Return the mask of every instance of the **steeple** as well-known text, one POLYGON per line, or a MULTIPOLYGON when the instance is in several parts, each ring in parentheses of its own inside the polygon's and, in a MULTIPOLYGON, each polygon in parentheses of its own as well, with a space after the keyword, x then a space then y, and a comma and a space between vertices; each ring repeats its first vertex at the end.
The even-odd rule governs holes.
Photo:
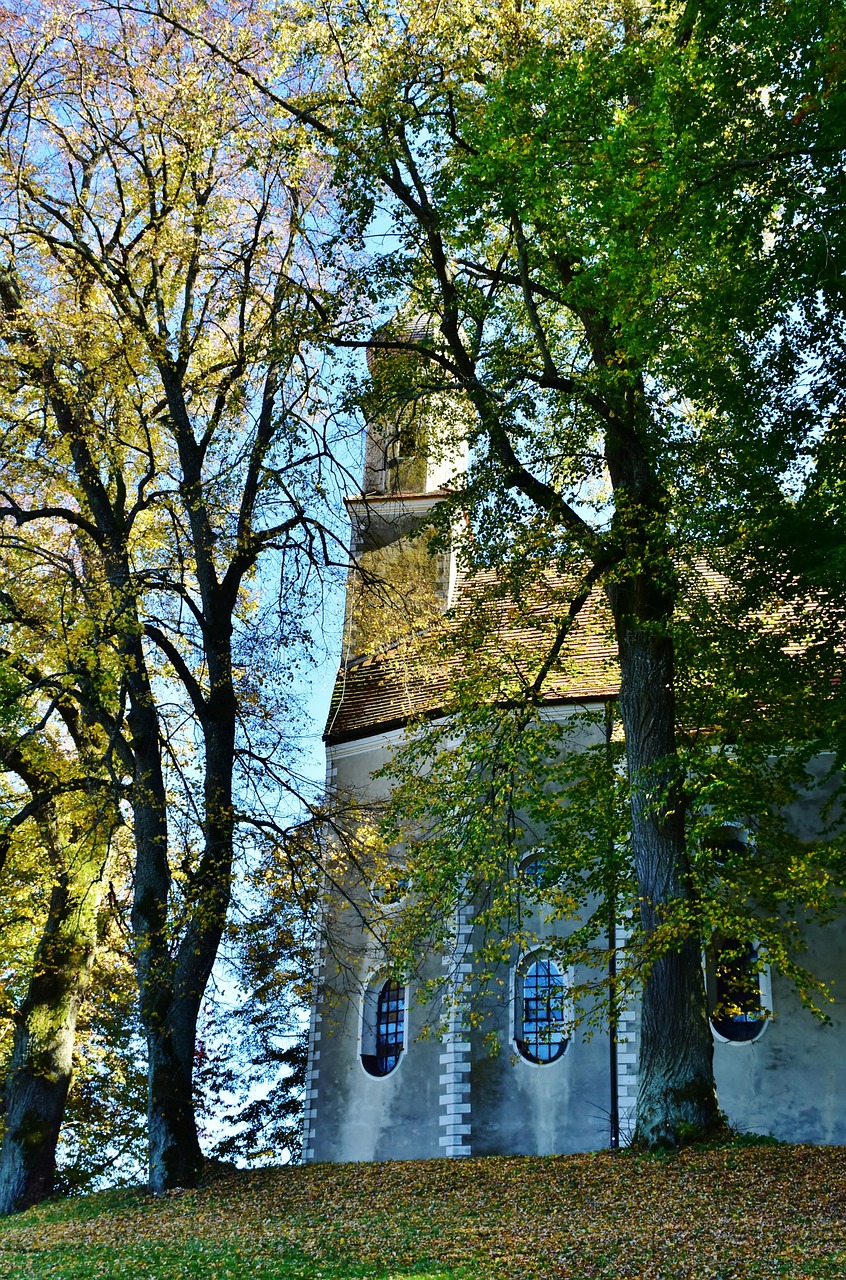
POLYGON ((366 431, 364 472, 362 490, 364 497, 437 493, 457 472, 465 470, 467 454, 465 441, 455 439, 455 411, 442 391, 437 390, 437 366, 430 365, 420 348, 435 348, 434 321, 420 315, 409 319, 400 314, 376 332, 366 354, 372 385, 366 431))
POLYGON ((418 317, 410 319, 401 314, 376 332, 366 354, 372 384, 368 400, 362 492, 347 502, 352 524, 352 551, 356 566, 348 585, 346 649, 350 657, 376 651, 431 623, 433 611, 448 607, 454 578, 453 557, 449 550, 431 554, 425 529, 435 507, 447 497, 449 480, 467 468, 467 449, 464 417, 449 396, 437 388, 437 366, 431 366, 419 349, 435 345, 433 321, 418 317))

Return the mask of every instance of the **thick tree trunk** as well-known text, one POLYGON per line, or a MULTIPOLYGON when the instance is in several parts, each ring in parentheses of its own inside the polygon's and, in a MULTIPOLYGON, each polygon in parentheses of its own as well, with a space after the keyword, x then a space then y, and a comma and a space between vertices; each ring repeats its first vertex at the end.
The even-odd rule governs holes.
POLYGON ((643 989, 635 1141, 651 1147, 669 1146, 719 1135, 726 1124, 718 1109, 713 1073, 713 1041, 707 1016, 701 967, 701 949, 698 939, 688 939, 679 949, 655 962, 643 989))
POLYGON ((46 926, 37 950, 27 996, 15 1028, 13 1054, 5 1085, 5 1130, 0 1158, 0 1214, 7 1215, 42 1201, 52 1193, 55 1179, 57 1143, 71 1079, 74 1042, 79 1005, 87 987, 96 944, 96 920, 104 882, 92 867, 90 875, 78 874, 73 883, 66 874, 53 889, 46 926))
POLYGON ((170 951, 169 920, 170 875, 168 853, 166 792, 162 770, 157 716, 141 642, 135 638, 131 655, 129 724, 136 771, 133 789, 133 805, 136 851, 135 887, 132 916, 140 1015, 148 1050, 148 1152, 150 1189, 157 1193, 177 1187, 195 1187, 201 1174, 203 1159, 197 1134, 192 1095, 192 1056, 181 1053, 174 1032, 174 985, 175 963, 170 951))
POLYGON ((136 760, 145 760, 146 785, 137 788, 139 800, 148 802, 142 816, 136 807, 136 841, 139 837, 133 926, 138 942, 138 969, 142 1018, 148 1045, 148 1107, 149 1187, 154 1192, 197 1185, 203 1169, 203 1157, 197 1134, 192 1086, 198 1015, 222 935, 230 898, 233 845, 232 777, 235 746, 235 700, 231 677, 230 630, 225 626, 216 646, 208 642, 211 695, 203 712, 204 748, 204 846, 200 863, 187 888, 190 906, 184 934, 174 958, 167 944, 169 874, 167 869, 164 794, 157 744, 154 740, 154 717, 144 711, 153 704, 140 693, 130 715, 136 760), (154 795, 163 797, 159 805, 148 803, 154 795))
MULTIPOLYGON (((198 1138, 192 1091, 193 1052, 185 1062, 185 1055, 180 1053, 175 1042, 173 1011, 169 1010, 158 1030, 147 1032, 148 1064, 148 1120, 149 1186, 156 1193, 175 1188, 196 1186, 203 1168, 203 1157, 198 1138)), ((196 1014, 188 1027, 180 1027, 184 1039, 190 1039, 192 1045, 196 1034, 196 1014)))
MULTIPOLYGON (((641 904, 641 923, 647 940, 666 916, 667 910, 689 899, 683 808, 681 800, 675 738, 674 655, 667 617, 646 627, 626 618, 620 626, 621 693, 620 710, 625 732, 631 793, 632 843, 641 904)), ((717 1133, 722 1127, 713 1077, 713 1044, 708 1020, 698 938, 686 938, 652 964, 644 984, 641 1018, 636 1140, 648 1146, 672 1145, 717 1133)))
MULTIPOLYGON (((631 806, 631 836, 647 967, 642 999, 635 1140, 649 1146, 674 1146, 693 1137, 704 1138, 722 1129, 713 1074, 713 1043, 708 1021, 699 939, 679 933, 677 939, 662 940, 657 960, 651 954, 655 931, 691 897, 686 845, 684 804, 676 742, 675 659, 672 624, 678 591, 667 520, 667 499, 653 452, 655 435, 642 379, 637 375, 622 394, 613 396, 614 408, 607 421, 605 452, 615 498, 611 545, 618 547, 619 567, 605 584, 614 619, 620 663, 620 712, 625 735, 631 806)), ((591 330, 597 365, 606 367, 611 333, 601 322, 591 330)))

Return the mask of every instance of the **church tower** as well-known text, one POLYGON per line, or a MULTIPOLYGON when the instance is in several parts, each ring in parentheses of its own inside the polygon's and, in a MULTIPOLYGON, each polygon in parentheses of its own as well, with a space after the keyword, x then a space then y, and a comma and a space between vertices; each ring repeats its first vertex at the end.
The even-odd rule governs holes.
POLYGON ((428 622, 450 604, 455 585, 454 558, 447 548, 433 554, 427 532, 435 509, 449 493, 450 483, 467 468, 467 443, 460 416, 436 387, 436 377, 429 373, 426 357, 415 348, 434 346, 432 323, 419 318, 407 323, 397 320, 377 332, 367 352, 372 389, 368 398, 362 485, 360 493, 346 501, 351 521, 351 551, 354 568, 349 578, 346 609, 345 662, 371 657, 396 645, 414 631, 426 630, 428 622))
MULTIPOLYGON (((373 391, 368 404, 361 492, 346 501, 351 523, 351 568, 347 591, 344 649, 324 736, 327 746, 327 788, 341 810, 356 807, 365 823, 384 801, 388 783, 376 776, 402 739, 409 717, 438 703, 438 681, 412 667, 410 647, 450 605, 455 588, 454 558, 442 532, 437 550, 430 546, 432 516, 467 465, 468 449, 459 411, 435 387, 436 377, 417 348, 435 344, 431 322, 400 317, 375 334, 367 355, 373 391)), ((469 1154, 463 1110, 469 1085, 468 1046, 420 1036, 433 1011, 418 1007, 408 986, 392 980, 367 917, 377 915, 384 922, 402 901, 401 850, 396 889, 360 865, 349 869, 343 886, 329 884, 325 904, 325 946, 318 963, 311 1026, 304 1147, 306 1160, 386 1159, 469 1154)), ((437 956, 429 966, 439 976, 443 961, 437 956)))

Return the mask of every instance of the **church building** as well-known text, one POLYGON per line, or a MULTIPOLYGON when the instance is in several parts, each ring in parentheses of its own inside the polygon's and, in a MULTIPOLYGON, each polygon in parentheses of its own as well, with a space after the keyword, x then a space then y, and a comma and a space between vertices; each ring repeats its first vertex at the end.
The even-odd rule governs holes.
MULTIPOLYGON (((447 999, 440 1014, 421 1000, 413 982, 402 984, 389 975, 376 933, 368 930, 368 912, 389 913, 405 889, 399 876, 393 897, 362 874, 345 884, 327 876, 324 940, 316 966, 305 1120, 306 1161, 363 1161, 473 1155, 570 1153, 624 1144, 634 1128, 638 1039, 637 1002, 619 1010, 615 1032, 594 1028, 588 1037, 568 1019, 568 989, 585 977, 566 970, 543 947, 543 923, 538 924, 539 944, 502 971, 497 1002, 488 1005, 485 1028, 475 1026, 460 998, 447 999), (501 1048, 492 1056, 487 1036, 493 1022, 501 1048)), ((375 419, 368 428, 362 492, 348 502, 357 572, 350 577, 346 645, 325 730, 328 794, 377 810, 390 784, 379 774, 401 741, 410 719, 423 712, 436 717, 445 691, 445 676, 406 668, 391 637, 368 633, 368 619, 352 598, 367 574, 419 598, 422 584, 425 607, 447 608, 456 596, 456 571, 451 554, 429 555, 423 540, 410 538, 447 494, 448 480, 467 464, 461 449, 433 449, 431 426, 375 419)), ((829 983, 834 999, 828 1025, 813 1019, 788 981, 766 968, 756 973, 754 949, 721 968, 705 963, 719 1103, 733 1127, 793 1142, 846 1144, 846 1109, 842 1104, 842 1064, 846 1057, 846 933, 841 922, 811 927, 807 965, 829 983)), ((598 630, 580 622, 572 640, 576 657, 550 686, 545 713, 561 721, 594 710, 598 724, 616 697, 618 681, 613 644, 598 630)), ((424 956, 419 979, 443 978, 443 991, 461 992, 471 982, 478 945, 471 902, 454 913, 449 954, 424 956)), ((791 808, 790 821, 810 839, 820 831, 820 801, 800 792, 791 808)), ((543 874, 542 854, 533 853, 521 869, 527 876, 543 874)), ((581 727, 585 745, 602 730, 581 727)), ((744 841, 740 828, 727 838, 744 841)), ((625 946, 621 930, 612 943, 625 946)))

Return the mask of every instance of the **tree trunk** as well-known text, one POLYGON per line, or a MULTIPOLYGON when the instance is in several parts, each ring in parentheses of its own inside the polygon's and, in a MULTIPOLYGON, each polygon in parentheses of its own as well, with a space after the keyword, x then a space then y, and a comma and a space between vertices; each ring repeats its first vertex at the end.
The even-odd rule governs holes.
POLYGON ((678 950, 656 961, 645 983, 642 1002, 635 1142, 651 1147, 676 1146, 684 1142, 716 1136, 726 1127, 718 1107, 713 1075, 713 1041, 707 1015, 701 965, 701 947, 698 939, 689 939, 678 950))
MULTIPOLYGON (((641 923, 647 941, 665 917, 667 907, 689 899, 683 808, 680 791, 675 736, 674 653, 668 615, 645 626, 625 617, 619 621, 621 676, 620 711, 626 739, 631 798, 633 854, 641 904, 641 923)), ((698 938, 689 938, 654 962, 645 979, 642 1002, 635 1141, 654 1148, 712 1135, 723 1127, 713 1077, 713 1044, 708 1020, 698 938)))
POLYGON ((204 760, 204 845, 201 860, 187 887, 190 903, 185 931, 174 958, 167 943, 169 875, 167 868, 164 792, 151 698, 140 690, 130 713, 136 759, 144 761, 145 785, 135 788, 142 806, 146 802, 143 827, 139 827, 140 807, 136 807, 137 866, 133 926, 138 943, 138 969, 141 1013, 148 1046, 149 1187, 157 1193, 180 1186, 196 1186, 203 1170, 203 1157, 197 1133, 193 1097, 193 1075, 198 1015, 222 935, 230 899, 233 844, 232 778, 235 747, 235 699, 231 676, 230 627, 224 626, 222 636, 206 635, 212 694, 203 710, 204 760), (158 805, 149 803, 155 794, 163 797, 158 805))
POLYGON ((170 948, 169 921, 170 873, 168 859, 167 804, 161 757, 158 720, 141 641, 134 636, 129 644, 131 705, 128 717, 135 771, 132 795, 136 857, 132 923, 139 994, 139 1010, 148 1050, 148 1149, 150 1189, 157 1194, 176 1187, 195 1187, 201 1174, 203 1159, 197 1135, 192 1093, 192 1059, 179 1052, 179 1043, 185 1043, 184 1028, 180 1023, 178 1044, 174 1026, 174 962, 170 948))
MULTIPOLYGON (((675 1146, 692 1138, 704 1138, 723 1129, 713 1074, 713 1043, 708 1020, 699 938, 680 935, 677 941, 662 940, 659 957, 653 961, 652 938, 670 912, 691 899, 682 781, 676 743, 675 660, 672 624, 679 589, 667 519, 668 501, 653 451, 655 434, 642 377, 635 376, 622 396, 617 396, 607 422, 605 453, 615 497, 612 537, 620 552, 620 569, 605 583, 617 635, 621 679, 619 705, 625 736, 631 810, 632 852, 639 896, 646 969, 642 1000, 635 1141, 648 1146, 675 1146)), ((595 323, 591 337, 597 363, 603 368, 608 362, 610 328, 595 323)))
POLYGON ((49 1197, 54 1188, 57 1144, 72 1073, 72 1060, 78 1010, 89 981, 96 944, 97 913, 103 890, 102 863, 98 874, 88 865, 91 875, 79 874, 72 881, 66 872, 52 891, 47 922, 36 952, 28 993, 15 1028, 12 1059, 5 1084, 5 1130, 0 1158, 0 1214, 5 1215, 22 1210, 49 1197))
MULTIPOLYGON (((175 1187, 196 1187, 203 1167, 203 1157, 198 1137, 193 1103, 192 1084, 193 1052, 186 1064, 175 1043, 173 1012, 171 1008, 157 1030, 149 1029, 147 1035, 148 1061, 148 1120, 149 1186, 156 1194, 175 1187)), ((188 1027, 180 1025, 183 1041, 187 1038, 193 1043, 196 1033, 196 1014, 188 1027)))

